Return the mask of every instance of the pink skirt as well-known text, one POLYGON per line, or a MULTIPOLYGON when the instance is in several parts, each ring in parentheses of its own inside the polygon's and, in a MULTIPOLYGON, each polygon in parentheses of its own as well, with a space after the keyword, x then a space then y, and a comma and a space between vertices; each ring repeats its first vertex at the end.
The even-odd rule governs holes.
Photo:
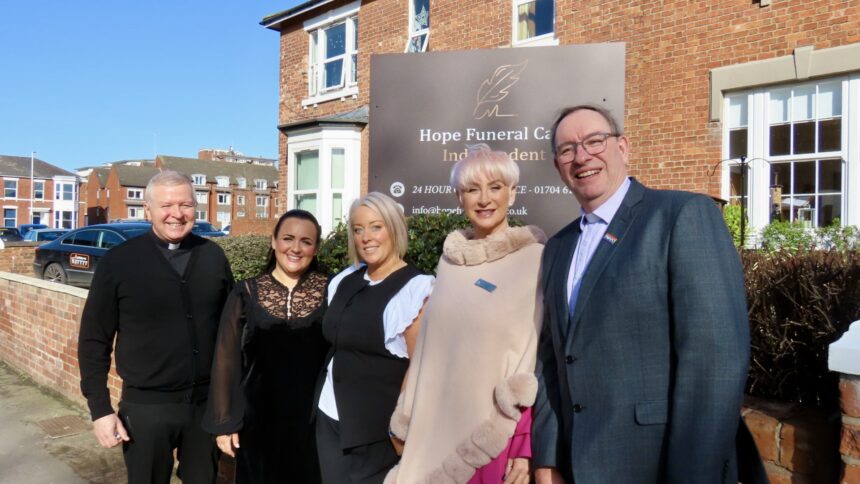
POLYGON ((531 440, 532 408, 528 407, 522 412, 522 416, 515 430, 514 434, 501 454, 489 463, 477 470, 473 477, 469 480, 469 484, 498 484, 503 482, 508 460, 519 457, 526 458, 531 458, 531 440))

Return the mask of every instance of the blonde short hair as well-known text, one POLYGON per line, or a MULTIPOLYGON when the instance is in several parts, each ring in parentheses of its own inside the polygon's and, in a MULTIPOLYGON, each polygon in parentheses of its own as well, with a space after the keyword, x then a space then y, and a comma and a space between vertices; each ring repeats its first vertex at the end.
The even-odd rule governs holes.
POLYGON ((352 227, 352 221, 355 211, 362 206, 370 208, 380 215, 392 241, 396 253, 401 260, 405 257, 408 245, 408 233, 406 220, 401 207, 391 197, 379 192, 371 192, 363 197, 356 199, 352 204, 349 211, 348 236, 348 254, 353 263, 357 266, 361 261, 355 246, 355 238, 352 227))
POLYGON ((509 188, 517 185, 520 172, 518 165, 512 160, 508 154, 502 151, 494 151, 486 144, 482 143, 468 147, 468 153, 466 157, 456 162, 452 168, 449 182, 452 187, 459 191, 474 183, 482 176, 492 180, 502 180, 509 188))
MULTIPOLYGON (((156 186, 171 186, 188 185, 191 189, 193 195, 193 186, 191 178, 184 174, 171 169, 162 169, 149 180, 145 188, 144 200, 148 203, 152 203, 152 189, 156 186)), ((194 200, 194 205, 197 205, 196 196, 194 200)))

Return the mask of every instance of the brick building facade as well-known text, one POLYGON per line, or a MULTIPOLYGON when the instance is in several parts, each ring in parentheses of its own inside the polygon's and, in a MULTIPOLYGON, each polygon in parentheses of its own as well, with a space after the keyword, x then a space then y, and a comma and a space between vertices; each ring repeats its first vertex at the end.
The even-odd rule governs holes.
POLYGON ((198 204, 196 218, 211 222, 221 229, 236 219, 272 220, 280 210, 278 200, 277 169, 265 159, 253 158, 261 163, 245 163, 200 159, 158 155, 155 160, 135 160, 115 162, 105 167, 89 168, 81 171, 87 182, 82 187, 86 204, 87 225, 121 219, 145 219, 143 207, 145 188, 150 178, 163 168, 170 168, 185 174, 193 180, 196 200, 198 204))
POLYGON ((760 229, 776 217, 821 226, 833 223, 860 225, 860 8, 855 0, 728 0, 717 2, 655 1, 490 0, 481 2, 442 0, 311 1, 262 19, 261 25, 280 32, 279 177, 286 208, 304 206, 315 209, 324 227, 329 228, 346 212, 349 200, 367 191, 369 68, 372 54, 411 51, 442 51, 617 42, 626 42, 625 131, 632 141, 631 173, 649 186, 702 192, 738 203, 745 199, 752 229, 760 229), (296 171, 299 164, 319 170, 313 177, 296 171))
POLYGON ((42 224, 55 228, 76 228, 79 224, 79 180, 75 174, 45 162, 36 158, 0 155, 0 177, 3 181, 3 191, 0 195, 3 219, 0 225, 8 227, 16 227, 23 224, 36 223, 42 224), (31 176, 31 160, 32 162, 32 179, 31 176))

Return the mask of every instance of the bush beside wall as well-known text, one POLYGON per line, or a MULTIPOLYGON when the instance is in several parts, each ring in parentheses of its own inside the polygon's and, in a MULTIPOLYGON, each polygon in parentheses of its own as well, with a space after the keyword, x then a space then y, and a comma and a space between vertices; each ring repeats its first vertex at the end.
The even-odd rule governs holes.
POLYGON ((806 403, 834 408, 838 399, 838 376, 828 371, 827 364, 828 345, 837 339, 847 330, 850 323, 860 319, 860 252, 805 251, 794 254, 787 252, 768 254, 756 251, 743 251, 741 255, 744 264, 749 308, 752 354, 747 392, 751 395, 791 402, 806 403))

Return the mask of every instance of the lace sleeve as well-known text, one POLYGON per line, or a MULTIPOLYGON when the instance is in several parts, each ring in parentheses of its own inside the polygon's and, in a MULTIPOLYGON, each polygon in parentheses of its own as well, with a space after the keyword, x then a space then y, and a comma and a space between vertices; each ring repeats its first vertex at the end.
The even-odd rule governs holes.
POLYGON ((222 435, 237 432, 242 428, 245 408, 245 401, 241 387, 242 371, 242 335, 246 320, 243 293, 247 282, 236 286, 227 299, 222 312, 211 373, 210 392, 206 411, 202 424, 204 430, 215 435, 222 435))

